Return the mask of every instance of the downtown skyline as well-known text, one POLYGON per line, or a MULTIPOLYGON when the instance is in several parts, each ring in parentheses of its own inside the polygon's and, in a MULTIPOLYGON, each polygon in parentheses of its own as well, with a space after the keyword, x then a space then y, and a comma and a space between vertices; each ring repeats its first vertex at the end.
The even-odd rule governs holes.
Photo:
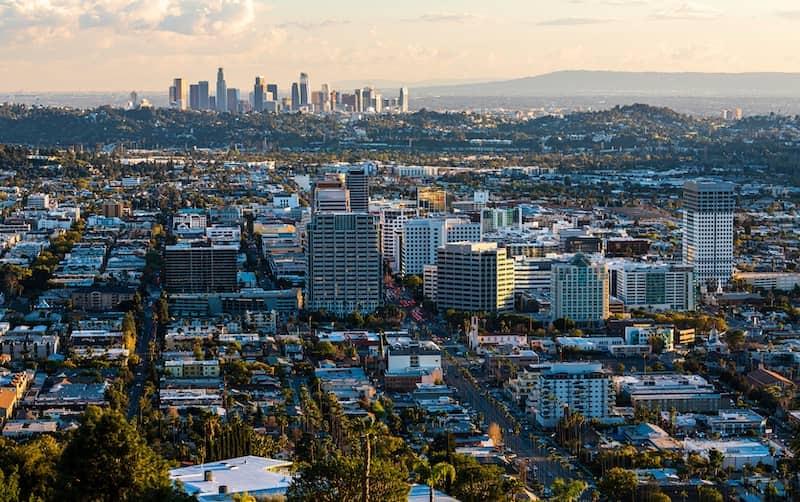
POLYGON ((203 78, 201 68, 226 66, 231 81, 249 82, 253 75, 265 75, 269 81, 289 82, 302 68, 332 84, 391 81, 413 86, 419 83, 502 80, 568 69, 636 71, 800 71, 800 56, 788 50, 798 42, 795 28, 800 12, 790 0, 757 5, 742 1, 673 2, 638 0, 574 0, 566 3, 506 1, 490 7, 471 0, 437 2, 435 8, 418 1, 382 5, 380 11, 366 12, 353 2, 328 3, 312 1, 302 15, 286 1, 224 0, 203 3, 180 0, 98 1, 55 0, 35 3, 11 3, 0 6, 0 62, 6 71, 0 91, 86 91, 155 90, 179 73, 192 80, 203 78), (88 63, 90 70, 77 72, 72 69, 88 63))

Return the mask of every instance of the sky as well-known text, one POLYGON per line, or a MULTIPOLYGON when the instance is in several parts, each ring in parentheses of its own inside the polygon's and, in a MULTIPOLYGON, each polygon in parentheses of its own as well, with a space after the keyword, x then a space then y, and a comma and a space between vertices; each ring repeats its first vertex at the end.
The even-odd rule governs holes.
POLYGON ((251 88, 255 75, 264 75, 284 91, 301 71, 309 72, 313 89, 323 82, 401 82, 411 86, 419 83, 498 80, 536 75, 558 70, 680 71, 800 71, 800 2, 796 0, 701 0, 697 1, 633 0, 343 0, 0 0, 0 92, 166 90, 173 77, 214 81, 217 66, 224 67, 229 87, 251 88))

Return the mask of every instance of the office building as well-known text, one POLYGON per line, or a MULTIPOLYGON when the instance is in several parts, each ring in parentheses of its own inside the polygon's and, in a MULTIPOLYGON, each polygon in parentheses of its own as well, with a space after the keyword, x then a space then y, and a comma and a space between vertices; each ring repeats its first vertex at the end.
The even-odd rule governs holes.
MULTIPOLYGON (((513 227, 517 227, 521 226, 523 222, 522 209, 520 206, 515 208, 483 208, 480 214, 481 228, 484 233, 493 232, 501 228, 513 227)), ((475 194, 477 199, 478 192, 475 194)), ((476 200, 475 205, 479 204, 476 200)))
POLYGON ((200 92, 198 84, 191 84, 189 87, 189 109, 196 110, 200 109, 199 102, 199 92, 200 92))
POLYGON ((576 413, 581 415, 588 420, 609 418, 616 398, 611 374, 599 363, 568 362, 536 365, 530 367, 539 376, 534 381, 533 400, 536 404, 536 420, 541 426, 549 428, 555 427, 559 421, 566 416, 576 413))
POLYGON ((383 262, 380 252, 380 228, 378 216, 364 213, 316 213, 307 228, 307 247, 306 300, 309 311, 323 309, 341 316, 356 311, 364 313, 374 312, 383 302, 383 262))
POLYGON ((382 253, 385 261, 389 266, 392 274, 398 274, 401 270, 401 248, 403 228, 406 222, 416 217, 416 207, 409 207, 401 206, 399 207, 389 207, 381 209, 382 253))
POLYGON ((227 87, 226 82, 224 78, 223 68, 218 68, 216 87, 216 110, 220 112, 225 112, 228 110, 227 99, 227 87))
POLYGON ((733 184, 728 182, 715 182, 687 181, 684 186, 683 210, 683 262, 694 265, 694 273, 698 284, 720 286, 728 283, 733 274, 733 223, 735 202, 734 197, 733 184))
POLYGON ((209 93, 209 81, 199 81, 198 84, 198 106, 200 110, 210 110, 209 93))
POLYGON ((451 309, 473 312, 508 312, 513 310, 514 302, 514 261, 507 257, 505 248, 498 248, 496 243, 459 242, 447 244, 437 249, 436 269, 437 285, 436 290, 437 304, 440 309, 451 309))
POLYGON ((39 193, 33 193, 28 196, 26 204, 26 208, 31 209, 49 209, 51 206, 51 200, 49 194, 39 193))
POLYGON ((237 263, 238 245, 212 245, 208 242, 200 241, 179 243, 167 246, 165 252, 165 286, 168 291, 179 293, 192 293, 231 292, 237 290, 237 263))
POLYGON ((589 258, 584 255, 578 254, 569 263, 554 263, 551 269, 551 284, 550 289, 552 300, 552 319, 567 318, 571 319, 581 326, 592 326, 601 325, 605 319, 609 317, 609 283, 607 265, 600 263, 592 263, 589 258))
POLYGON ((400 246, 401 252, 401 267, 403 275, 414 274, 419 275, 423 273, 424 266, 436 263, 438 248, 448 243, 463 242, 479 242, 481 234, 479 224, 456 218, 437 218, 433 219, 421 218, 415 218, 404 222, 400 246))
POLYGON ((267 84, 267 91, 268 97, 267 99, 271 101, 278 101, 278 88, 277 84, 267 84))
POLYGON ((721 395, 706 379, 698 375, 666 374, 616 377, 617 390, 630 397, 631 404, 635 407, 642 406, 652 410, 658 409, 664 411, 673 409, 680 413, 707 413, 716 412, 720 409, 721 395))
POLYGON ((678 264, 650 264, 626 261, 614 261, 609 264, 610 282, 610 294, 622 301, 627 309, 670 310, 683 311, 695 309, 694 269, 692 265, 678 264))
POLYGON ((314 212, 351 212, 351 205, 350 192, 347 187, 344 174, 326 174, 324 178, 316 182, 314 188, 314 195, 313 206, 314 212))
POLYGON ((240 112, 240 103, 241 99, 240 94, 240 90, 237 88, 228 88, 226 100, 227 104, 227 111, 230 113, 235 114, 240 112))
POLYGON ((360 89, 356 89, 354 92, 354 112, 360 113, 364 111, 363 104, 363 91, 360 89))
POLYGON ((175 78, 173 81, 173 85, 171 88, 171 95, 170 106, 179 109, 184 110, 189 106, 188 85, 186 80, 182 78, 175 78))
POLYGON ((253 93, 253 111, 258 112, 264 112, 264 104, 267 99, 266 79, 262 76, 256 76, 253 93))
POLYGON ((398 105, 400 113, 407 113, 409 110, 409 104, 408 100, 409 100, 408 88, 403 87, 400 88, 398 105))
POLYGON ((309 105, 310 92, 309 87, 310 86, 308 74, 304 72, 300 73, 299 94, 299 103, 301 107, 305 107, 309 105))
POLYGON ((431 214, 444 213, 447 211, 447 199, 445 190, 437 187, 423 187, 417 186, 417 202, 418 216, 423 217, 431 214))
POLYGON ((300 107, 300 90, 298 82, 293 82, 291 88, 291 110, 298 110, 300 107))
POLYGON ((345 175, 346 181, 346 187, 349 191, 351 211, 355 212, 369 212, 369 177, 364 167, 348 169, 345 175))
POLYGON ((515 282, 514 291, 518 293, 538 294, 549 295, 551 286, 551 278, 552 274, 551 269, 555 261, 551 259, 543 258, 535 258, 523 256, 514 256, 515 282))

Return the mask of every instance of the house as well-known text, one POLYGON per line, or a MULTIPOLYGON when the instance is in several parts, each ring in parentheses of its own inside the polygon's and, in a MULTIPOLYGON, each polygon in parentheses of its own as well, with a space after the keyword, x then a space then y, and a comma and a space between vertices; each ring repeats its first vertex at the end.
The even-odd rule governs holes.
POLYGON ((0 419, 5 420, 9 419, 13 414, 13 412, 17 403, 17 392, 12 388, 0 388, 0 419))
POLYGON ((771 387, 778 387, 784 390, 790 389, 795 387, 794 382, 774 371, 767 369, 760 365, 758 368, 747 374, 747 379, 753 386, 758 388, 771 387))

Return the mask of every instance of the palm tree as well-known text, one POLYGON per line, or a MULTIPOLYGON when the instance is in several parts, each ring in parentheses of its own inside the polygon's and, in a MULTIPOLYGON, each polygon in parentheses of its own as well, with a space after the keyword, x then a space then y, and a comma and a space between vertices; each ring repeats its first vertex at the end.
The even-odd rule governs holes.
POLYGON ((455 468, 450 464, 446 462, 439 462, 432 466, 426 460, 420 460, 415 467, 416 472, 420 480, 429 486, 429 498, 430 502, 434 502, 435 498, 435 492, 434 487, 441 482, 450 483, 454 482, 456 475, 455 468))

